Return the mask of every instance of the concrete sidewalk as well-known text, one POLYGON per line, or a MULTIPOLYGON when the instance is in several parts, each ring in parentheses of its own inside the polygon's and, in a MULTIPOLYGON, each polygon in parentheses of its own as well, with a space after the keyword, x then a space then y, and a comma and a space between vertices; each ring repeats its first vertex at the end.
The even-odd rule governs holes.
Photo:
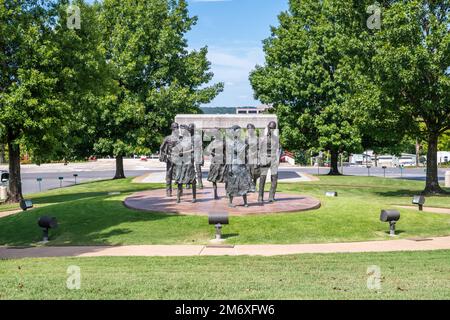
POLYGON ((240 256, 244 255, 253 256, 273 256, 312 253, 345 253, 370 252, 422 251, 450 249, 450 237, 445 237, 393 240, 344 243, 306 244, 276 245, 245 245, 227 246, 179 245, 152 245, 118 246, 52 247, 30 247, 26 248, 0 247, 0 258, 5 259, 12 259, 32 257, 101 257, 124 256, 141 256, 145 257, 160 256, 240 256))

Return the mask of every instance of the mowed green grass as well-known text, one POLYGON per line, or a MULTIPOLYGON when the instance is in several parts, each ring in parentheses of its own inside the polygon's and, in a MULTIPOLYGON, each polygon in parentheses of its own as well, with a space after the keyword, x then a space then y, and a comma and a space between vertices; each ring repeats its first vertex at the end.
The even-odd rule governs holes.
POLYGON ((450 299, 450 251, 430 251, 428 252, 411 252, 348 254, 324 254, 271 257, 156 257, 152 258, 136 257, 23 259, 19 260, 0 260, 0 299, 197 299, 377 299, 450 299), (66 284, 68 277, 67 270, 69 266, 79 266, 81 271, 81 290, 68 290, 66 284), (367 283, 369 277, 368 268, 374 265, 380 268, 381 289, 377 290, 368 290, 367 283))
MULTIPOLYGON (((49 245, 87 245, 102 244, 109 245, 132 244, 203 244, 213 237, 214 230, 207 222, 207 217, 191 216, 176 216, 135 211, 125 208, 122 201, 133 192, 164 187, 157 184, 133 184, 130 179, 88 183, 30 196, 38 207, 33 210, 6 217, 0 219, 0 245, 24 245, 35 244, 41 240, 41 232, 36 223, 39 216, 46 215, 57 217, 60 225, 58 229, 51 231, 51 240, 49 245), (121 195, 108 195, 108 193, 120 191, 121 195)), ((279 184, 279 191, 298 193, 318 197, 322 202, 322 207, 318 210, 297 213, 239 217, 230 217, 230 226, 224 226, 223 233, 229 244, 285 243, 308 243, 391 239, 388 235, 388 225, 379 221, 380 210, 400 205, 410 204, 412 196, 420 192, 424 186, 424 182, 366 177, 335 177, 321 176, 320 181, 291 184, 279 184), (324 195, 326 191, 338 191, 339 198, 329 198, 324 195)), ((450 215, 428 213, 405 209, 401 209, 401 219, 397 226, 398 238, 437 236, 450 235, 450 215)), ((450 196, 427 198, 427 205, 450 208, 450 196)))

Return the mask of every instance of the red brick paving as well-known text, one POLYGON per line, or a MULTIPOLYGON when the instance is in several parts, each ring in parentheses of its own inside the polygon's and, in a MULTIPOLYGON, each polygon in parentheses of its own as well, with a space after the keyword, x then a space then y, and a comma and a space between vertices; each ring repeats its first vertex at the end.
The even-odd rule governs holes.
MULTIPOLYGON (((129 208, 143 211, 190 215, 207 215, 211 212, 221 213, 227 212, 231 215, 247 215, 268 214, 294 212, 298 212, 307 210, 318 209, 321 204, 319 200, 308 196, 297 194, 289 194, 277 193, 275 203, 267 203, 268 193, 266 192, 266 200, 263 206, 257 203, 257 193, 249 194, 248 198, 249 208, 244 207, 242 197, 238 197, 234 199, 235 208, 228 208, 228 199, 224 196, 225 192, 224 188, 219 188, 220 200, 213 200, 213 189, 209 187, 202 190, 197 190, 197 203, 192 203, 192 195, 191 190, 184 190, 184 195, 180 204, 176 204, 176 196, 170 198, 166 197, 166 191, 161 189, 136 193, 124 200, 125 206, 129 208)), ((173 194, 177 194, 175 188, 173 194)))

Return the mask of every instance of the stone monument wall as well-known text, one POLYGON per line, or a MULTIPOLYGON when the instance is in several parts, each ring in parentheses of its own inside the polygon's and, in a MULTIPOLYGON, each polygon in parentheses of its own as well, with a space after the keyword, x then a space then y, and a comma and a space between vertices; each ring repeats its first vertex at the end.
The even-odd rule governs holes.
POLYGON ((176 116, 175 121, 176 122, 181 125, 188 125, 192 123, 196 124, 196 128, 207 129, 226 129, 230 128, 234 125, 238 125, 243 128, 246 128, 247 124, 251 123, 255 125, 256 128, 261 129, 265 129, 270 121, 275 121, 278 125, 278 119, 276 115, 268 114, 251 114, 223 115, 219 115, 191 114, 187 115, 181 114, 176 116))

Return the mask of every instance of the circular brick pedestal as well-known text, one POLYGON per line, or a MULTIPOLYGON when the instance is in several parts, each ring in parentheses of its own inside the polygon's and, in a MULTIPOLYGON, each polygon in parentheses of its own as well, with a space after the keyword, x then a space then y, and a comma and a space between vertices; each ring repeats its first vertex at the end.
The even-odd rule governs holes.
POLYGON ((197 190, 197 202, 192 204, 192 195, 191 190, 184 190, 184 194, 179 204, 176 203, 176 189, 173 190, 174 197, 166 197, 166 191, 162 189, 140 192, 136 193, 125 199, 124 204, 129 208, 143 211, 163 213, 189 215, 207 215, 212 212, 222 213, 227 212, 231 215, 248 215, 269 214, 297 212, 316 209, 320 208, 321 203, 318 199, 300 194, 289 194, 277 193, 274 203, 267 203, 268 192, 266 192, 264 205, 257 204, 257 193, 248 194, 248 199, 249 207, 244 207, 242 197, 238 197, 234 199, 235 208, 229 208, 227 199, 224 188, 219 188, 220 200, 214 200, 213 195, 213 189, 207 186, 205 189, 197 190))

